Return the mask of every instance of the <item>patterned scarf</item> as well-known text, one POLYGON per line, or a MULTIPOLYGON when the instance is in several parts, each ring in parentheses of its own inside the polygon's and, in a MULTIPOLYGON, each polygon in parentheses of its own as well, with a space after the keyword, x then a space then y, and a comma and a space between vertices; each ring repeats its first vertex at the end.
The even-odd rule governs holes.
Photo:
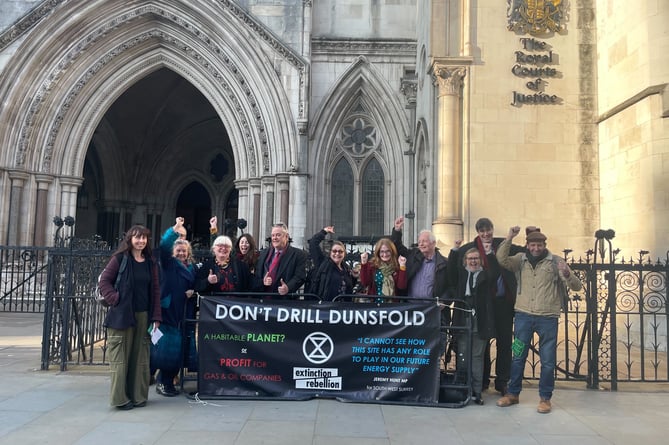
POLYGON ((389 296, 393 296, 395 293, 395 285, 393 276, 394 270, 392 264, 387 263, 383 263, 378 269, 375 275, 375 282, 377 290, 377 295, 389 296))

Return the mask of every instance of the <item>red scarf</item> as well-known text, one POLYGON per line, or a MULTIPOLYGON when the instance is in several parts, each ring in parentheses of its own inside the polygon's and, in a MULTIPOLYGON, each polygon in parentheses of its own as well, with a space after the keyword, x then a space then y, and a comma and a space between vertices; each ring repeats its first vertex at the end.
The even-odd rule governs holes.
MULTIPOLYGON (((478 236, 474 239, 476 240, 477 248, 479 251, 483 268, 483 269, 488 270, 489 266, 487 256, 485 252, 485 249, 479 236, 478 236)), ((491 247, 494 254, 494 247, 491 242, 491 247)))
MULTIPOLYGON (((475 239, 476 240, 477 248, 480 254, 481 259, 481 263, 484 270, 489 270, 489 265, 487 256, 482 241, 478 235, 475 239)), ((492 297, 495 297, 497 290, 497 284, 489 286, 490 293, 492 297)), ((495 253, 494 246, 491 242, 491 249, 493 254, 495 253)))

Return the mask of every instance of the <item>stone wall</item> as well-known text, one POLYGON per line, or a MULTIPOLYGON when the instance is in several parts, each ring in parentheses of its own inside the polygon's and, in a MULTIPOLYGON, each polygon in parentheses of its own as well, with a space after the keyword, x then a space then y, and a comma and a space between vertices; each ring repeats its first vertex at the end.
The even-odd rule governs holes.
POLYGON ((31 9, 43 1, 41 0, 2 0, 0 3, 0 32, 4 31, 31 9))
POLYGON ((669 21, 669 3, 665 1, 643 1, 635 3, 634 7, 612 8, 609 1, 597 0, 598 44, 598 111, 600 151, 602 226, 614 228, 617 232, 616 243, 625 256, 635 256, 639 249, 650 250, 652 258, 664 257, 669 249, 669 232, 666 227, 669 220, 669 118, 669 98, 667 86, 669 79, 669 39, 666 32, 666 25, 669 21))
POLYGON ((594 109, 593 79, 583 79, 582 65, 592 64, 593 50, 590 55, 583 54, 583 42, 590 33, 584 29, 584 21, 592 18, 578 7, 580 2, 570 2, 571 8, 563 22, 564 29, 536 36, 508 30, 507 2, 481 1, 472 16, 472 50, 473 62, 468 76, 464 96, 465 105, 464 164, 465 192, 464 237, 469 240, 475 236, 474 223, 479 217, 488 216, 495 222, 498 236, 504 236, 511 225, 535 225, 541 227, 549 239, 549 249, 559 251, 568 246, 578 252, 588 249, 599 220, 596 160, 596 140, 592 139, 595 128, 587 129, 588 119, 582 116, 592 116, 594 109))

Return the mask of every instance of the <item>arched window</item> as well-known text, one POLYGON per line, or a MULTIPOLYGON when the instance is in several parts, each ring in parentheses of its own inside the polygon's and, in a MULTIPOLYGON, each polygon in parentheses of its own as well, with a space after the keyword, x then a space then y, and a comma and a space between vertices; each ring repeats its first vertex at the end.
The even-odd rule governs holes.
POLYGON ((338 161, 332 173, 331 202, 331 220, 338 233, 345 234, 354 234, 353 196, 354 184, 352 170, 347 160, 343 158, 338 161))
POLYGON ((332 169, 330 184, 330 222, 335 225, 336 233, 340 236, 381 236, 385 234, 385 228, 389 213, 386 207, 385 196, 386 179, 382 164, 384 161, 382 155, 384 151, 376 128, 371 119, 364 112, 364 107, 358 106, 353 115, 341 125, 339 144, 336 150, 344 153, 334 165, 332 169))
POLYGON ((374 157, 367 165, 362 173, 361 208, 361 235, 384 235, 384 174, 380 164, 374 157))

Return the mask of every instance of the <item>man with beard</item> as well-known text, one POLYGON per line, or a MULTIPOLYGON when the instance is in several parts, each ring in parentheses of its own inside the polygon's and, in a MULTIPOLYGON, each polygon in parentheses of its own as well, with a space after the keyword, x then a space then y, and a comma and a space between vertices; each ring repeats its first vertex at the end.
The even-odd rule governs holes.
POLYGON ((512 359, 510 380, 507 394, 498 400, 497 406, 506 407, 519 403, 519 397, 522 387, 523 373, 530 343, 536 331, 539 338, 539 356, 541 363, 539 386, 540 401, 536 411, 543 414, 551 412, 551 402, 554 386, 558 329, 558 323, 562 306, 562 298, 566 291, 563 285, 577 292, 582 286, 580 281, 572 272, 564 260, 551 254, 546 247, 546 236, 537 228, 528 228, 526 239, 526 253, 519 253, 510 257, 511 240, 521 231, 519 226, 510 227, 507 237, 501 244, 497 252, 497 259, 502 267, 515 273, 518 281, 515 310, 514 339, 512 346, 512 359))

